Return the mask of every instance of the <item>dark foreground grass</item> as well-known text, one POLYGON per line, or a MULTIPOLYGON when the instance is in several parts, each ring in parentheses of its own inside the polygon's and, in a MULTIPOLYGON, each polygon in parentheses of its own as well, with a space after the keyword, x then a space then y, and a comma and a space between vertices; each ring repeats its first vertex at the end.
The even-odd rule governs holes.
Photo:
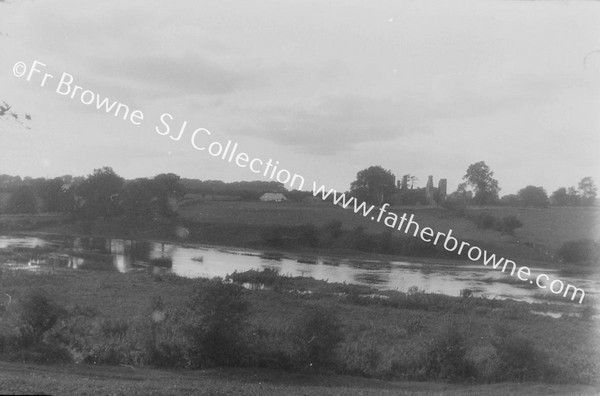
POLYGON ((0 362, 0 394, 108 395, 276 395, 366 395, 483 395, 496 396, 519 395, 598 395, 597 389, 591 386, 579 385, 550 385, 530 383, 517 384, 513 383, 465 385, 424 382, 394 382, 339 375, 322 375, 290 373, 264 369, 217 369, 197 371, 172 371, 143 368, 115 367, 80 365, 41 366, 0 362))

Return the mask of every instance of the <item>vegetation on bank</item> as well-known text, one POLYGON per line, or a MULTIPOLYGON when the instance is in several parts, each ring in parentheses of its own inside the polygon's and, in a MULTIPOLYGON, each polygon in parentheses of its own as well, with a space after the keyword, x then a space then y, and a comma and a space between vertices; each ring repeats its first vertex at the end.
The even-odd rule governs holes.
POLYGON ((4 270, 0 283, 7 299, 1 304, 0 357, 5 360, 42 363, 71 362, 86 364, 189 368, 230 367, 261 367, 303 372, 347 374, 386 379, 485 382, 508 381, 535 381, 591 384, 599 378, 598 346, 594 339, 594 320, 588 315, 556 319, 531 314, 530 310, 545 310, 552 306, 475 298, 465 291, 458 297, 424 293, 415 288, 405 292, 378 292, 368 287, 329 283, 308 278, 282 277, 272 271, 255 271, 231 274, 228 280, 187 279, 165 273, 145 271, 125 274, 60 270, 42 274, 15 270, 4 270))
MULTIPOLYGON (((246 220, 254 214, 244 210, 251 202, 233 202, 241 216, 224 225, 233 208, 226 208, 227 200, 207 208, 209 201, 186 198, 186 193, 193 192, 195 196, 239 195, 245 199, 255 199, 265 191, 283 191, 277 183, 253 182, 229 183, 183 179, 173 174, 161 174, 151 178, 124 180, 109 167, 104 167, 85 177, 66 176, 53 179, 32 179, 0 175, 0 207, 11 213, 65 213, 59 224, 52 224, 49 218, 34 221, 0 222, 0 231, 22 230, 27 231, 54 227, 59 234, 70 228, 73 234, 98 234, 103 228, 114 236, 133 238, 179 239, 205 243, 259 248, 348 250, 415 257, 457 258, 443 249, 399 233, 391 232, 385 227, 353 213, 341 217, 333 212, 341 210, 333 206, 325 211, 317 205, 290 204, 290 212, 297 211, 297 215, 307 215, 300 224, 286 215, 280 218, 279 208, 269 207, 265 212, 266 222, 258 226, 246 220)), ((464 219, 478 228, 461 226, 461 239, 502 255, 522 259, 576 262, 598 262, 593 259, 573 257, 558 251, 565 240, 559 243, 539 244, 527 237, 521 244, 522 235, 533 229, 530 236, 537 239, 549 233, 547 227, 539 228, 540 216, 524 218, 520 215, 499 213, 498 206, 482 210, 465 206, 474 203, 497 203, 499 187, 489 167, 482 161, 470 166, 464 178, 466 184, 444 201, 438 191, 434 194, 440 206, 433 217, 426 210, 425 222, 419 219, 420 226, 441 226, 442 232, 450 228, 459 236, 457 227, 464 219), (476 194, 470 198, 465 189, 468 183, 476 194)), ((403 180, 411 179, 411 188, 394 186, 395 175, 377 165, 359 172, 348 193, 370 202, 408 203, 407 198, 425 189, 412 190, 415 178, 408 175, 403 180)), ((579 190, 571 189, 569 195, 581 197, 579 204, 592 205, 597 194, 592 178, 586 178, 580 182, 579 190)), ((520 202, 527 206, 548 206, 535 204, 544 196, 536 187, 528 186, 519 193, 520 202)), ((300 201, 308 196, 310 192, 295 192, 289 197, 300 201)), ((404 209, 391 207, 396 213, 404 209)))

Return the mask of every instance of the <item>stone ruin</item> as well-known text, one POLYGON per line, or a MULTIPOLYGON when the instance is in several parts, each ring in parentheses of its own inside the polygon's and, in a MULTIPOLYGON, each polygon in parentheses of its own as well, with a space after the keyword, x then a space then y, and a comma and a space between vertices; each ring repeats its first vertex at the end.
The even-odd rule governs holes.
MULTIPOLYGON (((429 206, 435 206, 441 203, 446 201, 447 195, 447 179, 444 178, 439 180, 437 189, 434 187, 433 176, 429 174, 425 190, 426 201, 429 206)), ((404 175, 401 182, 398 180, 396 184, 399 190, 404 190, 408 189, 408 175, 404 175)))

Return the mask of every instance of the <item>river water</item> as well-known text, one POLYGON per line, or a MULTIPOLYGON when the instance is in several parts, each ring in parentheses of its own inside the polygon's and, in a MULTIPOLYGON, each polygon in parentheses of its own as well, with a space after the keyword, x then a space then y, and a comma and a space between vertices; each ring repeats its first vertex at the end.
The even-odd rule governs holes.
MULTIPOLYGON (((359 260, 321 256, 303 256, 281 253, 266 253, 254 250, 208 247, 102 238, 49 238, 0 236, 0 249, 16 249, 20 251, 20 260, 11 260, 0 265, 37 270, 43 266, 56 266, 82 270, 106 270, 126 272, 154 265, 160 271, 170 271, 178 275, 188 277, 223 277, 235 271, 241 272, 252 269, 274 268, 282 275, 303 276, 335 282, 367 285, 382 290, 392 289, 406 291, 414 285, 423 291, 458 296, 462 289, 470 288, 475 296, 484 295, 489 298, 512 299, 531 302, 541 302, 542 290, 522 282, 506 283, 517 278, 478 264, 421 264, 417 262, 396 261, 359 260)), ((541 273, 583 289, 587 299, 600 293, 600 277, 586 275, 564 276, 554 269, 542 268, 532 268, 533 276, 541 273)))

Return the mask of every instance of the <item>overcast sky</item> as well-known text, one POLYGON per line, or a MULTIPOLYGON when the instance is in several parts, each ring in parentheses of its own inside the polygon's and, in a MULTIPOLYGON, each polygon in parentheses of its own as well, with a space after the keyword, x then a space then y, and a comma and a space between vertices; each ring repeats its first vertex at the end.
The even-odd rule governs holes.
POLYGON ((161 113, 173 114, 172 129, 187 120, 190 129, 207 128, 213 133, 208 141, 235 142, 252 157, 278 160, 281 166, 306 178, 345 191, 360 169, 379 164, 401 177, 405 172, 418 176, 423 187, 429 175, 447 178, 450 192, 455 189, 470 163, 484 160, 495 173, 504 196, 530 184, 544 187, 549 193, 562 186, 576 185, 581 178, 591 175, 600 183, 600 6, 599 2, 435 1, 148 1, 15 0, 0 3, 0 101, 7 101, 17 113, 32 115, 31 129, 10 120, 0 118, 0 173, 35 176, 84 175, 106 164, 126 178, 145 177, 169 171, 191 179, 258 180, 252 172, 195 150, 186 137, 177 142, 155 132, 161 113), (28 82, 13 75, 13 67, 18 60, 30 65, 35 59, 48 65, 45 71, 59 77, 64 71, 74 76, 74 84, 144 112, 144 122, 138 126, 56 93, 57 80, 41 88, 39 76, 28 82))

